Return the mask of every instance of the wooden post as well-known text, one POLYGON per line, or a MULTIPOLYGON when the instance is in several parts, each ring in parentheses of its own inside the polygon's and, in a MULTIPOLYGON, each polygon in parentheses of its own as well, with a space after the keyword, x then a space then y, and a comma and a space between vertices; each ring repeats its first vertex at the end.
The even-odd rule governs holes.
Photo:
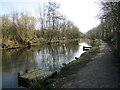
POLYGON ((28 70, 26 68, 25 73, 28 73, 28 70))
POLYGON ((20 77, 20 73, 18 71, 18 77, 20 77))

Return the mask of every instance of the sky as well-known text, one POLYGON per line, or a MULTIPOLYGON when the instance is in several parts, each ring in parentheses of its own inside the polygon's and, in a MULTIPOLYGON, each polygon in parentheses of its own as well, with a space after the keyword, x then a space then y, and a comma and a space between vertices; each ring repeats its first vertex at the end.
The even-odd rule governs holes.
POLYGON ((0 0, 0 14, 2 14, 11 13, 9 12, 14 10, 19 11, 28 11, 29 14, 35 15, 36 11, 36 10, 38 7, 38 2, 42 7, 42 5, 47 3, 49 1, 54 1, 60 3, 60 12, 67 17, 67 19, 71 20, 79 29, 80 31, 84 33, 96 26, 99 25, 100 21, 96 16, 99 14, 99 9, 100 9, 98 4, 99 0, 0 0))

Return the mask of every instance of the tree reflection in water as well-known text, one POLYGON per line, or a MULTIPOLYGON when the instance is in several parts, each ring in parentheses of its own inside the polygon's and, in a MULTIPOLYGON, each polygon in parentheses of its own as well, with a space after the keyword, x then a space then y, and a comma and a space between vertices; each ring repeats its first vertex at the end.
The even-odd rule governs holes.
POLYGON ((68 63, 73 60, 74 60, 74 57, 79 57, 83 52, 82 45, 85 43, 89 43, 85 45, 90 45, 90 40, 79 40, 81 41, 76 41, 64 44, 59 44, 47 45, 35 47, 25 48, 11 50, 7 50, 2 52, 2 67, 3 71, 2 75, 3 81, 3 88, 9 88, 18 87, 17 80, 17 73, 20 72, 21 74, 25 73, 26 70, 31 70, 36 68, 43 69, 51 70, 55 70, 59 71, 59 70, 63 63, 68 63))

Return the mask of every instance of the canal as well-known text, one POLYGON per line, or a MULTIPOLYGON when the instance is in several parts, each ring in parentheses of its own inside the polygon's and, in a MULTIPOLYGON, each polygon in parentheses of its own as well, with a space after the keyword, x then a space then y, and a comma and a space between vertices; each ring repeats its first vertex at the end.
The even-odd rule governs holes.
POLYGON ((18 72, 22 74, 24 74, 26 70, 40 69, 51 70, 57 70, 59 72, 60 69, 63 65, 63 63, 67 63, 66 64, 76 59, 74 58, 76 57, 80 57, 81 54, 84 53, 83 48, 83 46, 90 46, 90 40, 86 39, 81 39, 78 41, 74 41, 69 43, 59 44, 47 45, 39 46, 35 47, 23 48, 8 50, 3 50, 2 53, 2 88, 23 88, 23 87, 18 85, 18 81, 17 74, 18 72))

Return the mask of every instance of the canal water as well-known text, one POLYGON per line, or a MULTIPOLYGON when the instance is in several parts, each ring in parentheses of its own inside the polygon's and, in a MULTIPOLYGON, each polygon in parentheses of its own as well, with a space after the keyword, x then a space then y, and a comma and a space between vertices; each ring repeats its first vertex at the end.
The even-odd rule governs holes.
POLYGON ((80 57, 80 55, 84 52, 83 50, 83 46, 90 46, 90 40, 86 39, 81 39, 78 41, 76 41, 64 44, 59 44, 47 45, 35 47, 23 48, 8 50, 3 50, 2 53, 2 88, 24 88, 20 86, 19 87, 18 82, 17 73, 20 72, 22 74, 24 74, 26 70, 33 70, 37 68, 40 69, 51 70, 55 70, 59 71, 60 69, 63 65, 63 63, 67 63, 66 64, 76 59, 74 58, 76 57, 80 57))

